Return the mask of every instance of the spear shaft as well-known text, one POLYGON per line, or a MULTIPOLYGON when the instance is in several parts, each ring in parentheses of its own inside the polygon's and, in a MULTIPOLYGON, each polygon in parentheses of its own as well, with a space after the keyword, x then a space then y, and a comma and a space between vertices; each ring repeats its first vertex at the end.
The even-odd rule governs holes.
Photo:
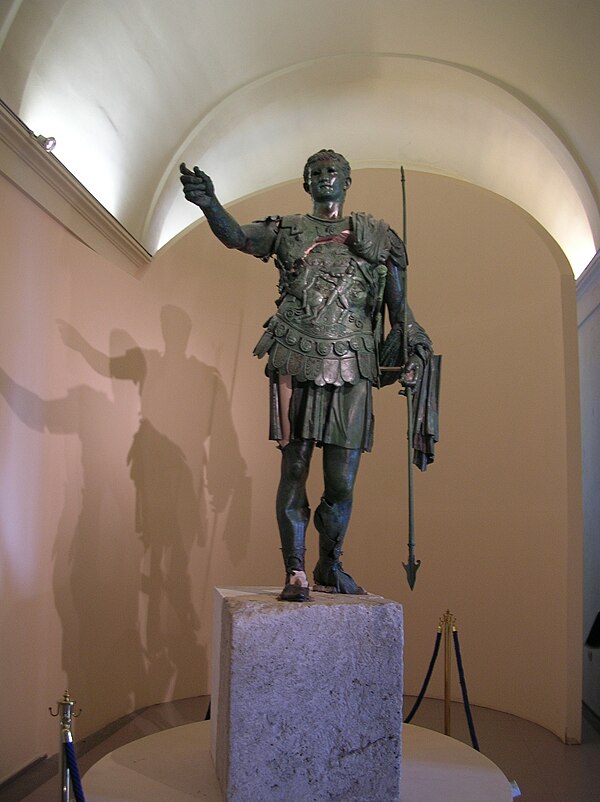
MULTIPOLYGON (((413 484, 413 395, 411 387, 404 387, 407 403, 407 447, 408 462, 407 466, 408 474, 408 562, 403 564, 407 574, 407 578, 410 589, 413 590, 416 580, 416 573, 422 561, 415 559, 414 503, 413 484)), ((405 366, 408 362, 408 300, 407 289, 408 269, 406 264, 404 269, 403 284, 403 300, 404 304, 403 317, 403 360, 405 366)), ((407 247, 407 208, 404 169, 401 165, 401 177, 403 212, 403 239, 405 250, 407 247)))

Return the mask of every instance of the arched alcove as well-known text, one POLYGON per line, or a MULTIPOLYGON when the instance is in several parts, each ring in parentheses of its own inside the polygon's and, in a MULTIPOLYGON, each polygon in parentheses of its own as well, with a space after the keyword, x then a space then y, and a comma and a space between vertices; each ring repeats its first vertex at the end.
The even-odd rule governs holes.
POLYGON ((343 152, 354 167, 401 167, 455 177, 497 193, 516 203, 536 219, 559 242, 576 273, 582 270, 594 254, 594 232, 600 229, 595 202, 579 167, 556 133, 529 107, 506 88, 471 70, 429 59, 389 54, 352 55, 320 58, 270 75, 233 93, 203 117, 173 157, 160 182, 147 216, 144 238, 152 250, 164 244, 197 218, 194 210, 180 202, 177 165, 181 161, 197 164, 214 177, 222 201, 226 203, 301 175, 304 157, 324 146, 343 152))

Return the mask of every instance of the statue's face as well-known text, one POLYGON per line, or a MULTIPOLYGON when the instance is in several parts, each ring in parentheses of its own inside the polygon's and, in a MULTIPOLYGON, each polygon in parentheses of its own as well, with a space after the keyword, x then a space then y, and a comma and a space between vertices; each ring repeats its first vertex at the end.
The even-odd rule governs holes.
POLYGON ((346 192, 350 184, 350 179, 334 160, 322 160, 316 161, 310 166, 306 188, 309 193, 315 202, 323 202, 327 201, 338 202, 343 202, 345 198, 346 192))

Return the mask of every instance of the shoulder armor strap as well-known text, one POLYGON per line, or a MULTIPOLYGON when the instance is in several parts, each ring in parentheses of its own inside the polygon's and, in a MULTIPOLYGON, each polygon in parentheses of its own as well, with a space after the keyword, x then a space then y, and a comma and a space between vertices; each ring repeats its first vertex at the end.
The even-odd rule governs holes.
POLYGON ((291 235, 299 233, 303 230, 303 224, 306 216, 299 214, 293 215, 286 215, 280 218, 281 220, 281 227, 287 229, 287 233, 291 235))
POLYGON ((351 217, 352 227, 354 235, 354 250, 361 256, 373 264, 384 264, 389 258, 391 245, 389 225, 385 221, 375 218, 368 213, 360 212, 352 212, 351 217))
POLYGON ((260 227, 260 236, 255 247, 248 247, 245 251, 267 263, 275 251, 275 244, 278 242, 282 216, 268 216, 251 222, 257 232, 260 227))
POLYGON ((287 215, 279 218, 279 227, 273 249, 273 253, 278 253, 282 238, 293 236, 302 232, 304 216, 296 214, 297 215, 287 215))

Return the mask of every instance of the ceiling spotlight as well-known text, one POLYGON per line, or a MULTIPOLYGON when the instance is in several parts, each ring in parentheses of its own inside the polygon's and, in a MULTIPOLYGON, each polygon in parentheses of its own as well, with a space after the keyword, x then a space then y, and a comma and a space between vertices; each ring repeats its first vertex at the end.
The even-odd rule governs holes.
POLYGON ((55 148, 56 144, 56 139, 53 137, 45 137, 40 134, 35 137, 36 139, 47 152, 51 152, 55 148))

